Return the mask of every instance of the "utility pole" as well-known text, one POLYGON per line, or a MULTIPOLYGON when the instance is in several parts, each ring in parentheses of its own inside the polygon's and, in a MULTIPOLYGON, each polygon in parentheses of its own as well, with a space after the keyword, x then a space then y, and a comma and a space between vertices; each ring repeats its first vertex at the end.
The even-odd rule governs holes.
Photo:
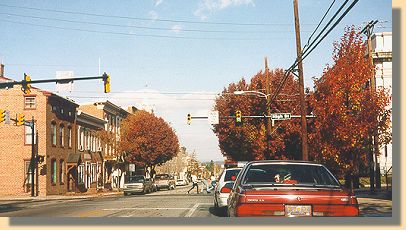
POLYGON ((271 132, 272 127, 271 126, 271 110, 270 105, 271 107, 270 101, 271 103, 270 92, 270 86, 269 71, 267 58, 265 56, 265 67, 266 87, 266 111, 267 115, 266 132, 267 149, 268 157, 265 158, 268 159, 273 159, 273 155, 271 158, 270 146, 271 132))
POLYGON ((304 86, 303 69, 302 62, 302 53, 300 35, 299 13, 298 12, 298 0, 294 0, 294 14, 295 24, 296 42, 297 56, 298 66, 299 88, 300 99, 301 121, 301 126, 302 148, 302 160, 307 161, 308 159, 308 149, 307 132, 306 109, 305 101, 304 86))
MULTIPOLYGON (((376 188, 379 189, 381 188, 381 184, 380 165, 378 161, 379 149, 379 137, 377 127, 373 131, 373 138, 372 136, 373 144, 373 152, 370 153, 370 157, 369 161, 370 165, 370 176, 371 192, 374 192, 374 180, 376 183, 376 188), (375 168, 374 165, 374 160, 375 162, 375 168)), ((371 37, 375 24, 379 21, 375 20, 376 21, 370 21, 365 27, 362 31, 366 34, 367 38, 368 54, 368 59, 373 67, 374 63, 372 55, 372 50, 371 37)), ((373 70, 370 79, 370 87, 371 93, 376 93, 376 82, 375 73, 374 67, 373 70)), ((376 117, 376 124, 378 121, 376 117)))
POLYGON ((31 168, 31 197, 34 197, 35 195, 35 188, 34 184, 35 178, 36 165, 37 160, 35 154, 35 146, 34 142, 35 140, 34 129, 35 131, 34 122, 34 115, 32 118, 32 122, 30 126, 31 128, 31 165, 30 170, 31 168))

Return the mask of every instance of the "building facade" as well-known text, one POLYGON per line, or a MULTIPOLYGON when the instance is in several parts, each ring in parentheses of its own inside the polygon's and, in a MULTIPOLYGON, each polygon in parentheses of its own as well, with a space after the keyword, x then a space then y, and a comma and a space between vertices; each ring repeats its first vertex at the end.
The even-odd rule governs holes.
POLYGON ((84 192, 93 193, 103 188, 103 168, 102 145, 99 133, 104 127, 106 121, 85 113, 80 110, 76 111, 76 131, 77 137, 75 140, 75 153, 71 154, 67 160, 68 168, 68 192, 80 193, 84 192))
MULTIPOLYGON (((375 74, 376 86, 378 88, 382 87, 388 90, 392 96, 392 32, 382 32, 380 33, 376 33, 371 36, 372 54, 374 64, 376 68, 375 74)), ((391 172, 392 162, 392 143, 380 146, 380 154, 379 161, 381 173, 391 172)), ((387 110, 392 110, 392 100, 387 108, 387 110)), ((390 120, 392 121, 392 115, 390 120)))
POLYGON ((109 101, 99 102, 85 105, 80 105, 79 109, 98 118, 106 121, 104 128, 104 130, 108 136, 107 140, 103 141, 102 151, 103 163, 103 183, 105 188, 110 189, 118 189, 123 187, 125 175, 125 163, 123 155, 118 148, 118 142, 120 139, 121 128, 120 128, 122 120, 129 114, 129 112, 114 104, 109 101))
MULTIPOLYGON (((30 94, 24 94, 21 90, 21 86, 17 85, 7 89, 0 89, 0 108, 9 112, 11 119, 15 118, 17 114, 24 114, 26 121, 34 120, 35 126, 34 136, 38 137, 34 140, 36 154, 44 157, 44 161, 38 164, 34 181, 35 187, 35 194, 40 196, 65 194, 67 191, 67 157, 75 151, 74 147, 75 133, 76 128, 75 115, 76 109, 79 105, 69 100, 52 93, 36 88, 32 88, 30 94)), ((0 169, 0 195, 11 196, 30 196, 31 192, 31 172, 30 168, 32 144, 31 139, 33 134, 29 126, 16 126, 13 120, 8 125, 4 122, 0 124, 0 162, 2 166, 0 169)), ((1 71, 0 81, 5 82, 14 80, 4 77, 4 67, 2 64, 1 71)))

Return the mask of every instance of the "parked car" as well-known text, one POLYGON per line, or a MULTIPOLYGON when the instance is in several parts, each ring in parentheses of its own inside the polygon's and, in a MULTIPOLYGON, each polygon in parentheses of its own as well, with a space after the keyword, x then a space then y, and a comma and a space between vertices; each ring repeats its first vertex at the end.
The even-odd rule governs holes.
POLYGON ((123 191, 125 196, 133 193, 138 193, 145 194, 154 191, 154 185, 152 179, 146 177, 142 175, 134 175, 136 176, 131 176, 129 177, 127 182, 124 183, 123 187, 123 191))
POLYGON ((187 182, 186 179, 177 179, 176 184, 176 186, 184 186, 189 184, 187 182))
POLYGON ((234 182, 231 178, 236 177, 241 170, 241 168, 227 168, 222 172, 219 178, 214 191, 214 206, 215 208, 219 208, 227 206, 227 200, 232 187, 233 187, 234 182))
POLYGON ((175 189, 176 187, 176 183, 174 177, 169 174, 157 174, 155 177, 155 184, 157 188, 157 190, 159 190, 163 188, 165 188, 169 190, 171 189, 175 189))
POLYGON ((358 201, 354 194, 342 187, 339 182, 324 165, 309 162, 289 161, 255 161, 246 164, 237 177, 234 185, 230 193, 228 204, 228 216, 284 216, 291 217, 314 216, 358 216, 359 212, 358 201))

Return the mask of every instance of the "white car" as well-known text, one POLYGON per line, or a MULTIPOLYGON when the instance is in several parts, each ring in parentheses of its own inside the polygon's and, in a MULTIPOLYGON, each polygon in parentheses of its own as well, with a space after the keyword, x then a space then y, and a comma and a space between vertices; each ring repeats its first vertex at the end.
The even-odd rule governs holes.
POLYGON ((184 179, 177 179, 176 182, 176 186, 184 186, 188 184, 186 180, 184 179))
POLYGON ((214 197, 214 206, 215 208, 226 207, 227 205, 227 200, 229 196, 229 194, 233 186, 235 178, 236 178, 238 174, 241 170, 241 168, 226 168, 222 173, 219 178, 218 182, 215 188, 214 197))

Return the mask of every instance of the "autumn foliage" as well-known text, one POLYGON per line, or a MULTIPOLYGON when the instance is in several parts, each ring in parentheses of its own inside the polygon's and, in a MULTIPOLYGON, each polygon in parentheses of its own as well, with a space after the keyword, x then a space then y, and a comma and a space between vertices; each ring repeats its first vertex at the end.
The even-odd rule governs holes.
MULTIPOLYGON (((213 130, 219 139, 219 145, 223 155, 233 159, 243 161, 267 159, 300 159, 301 142, 299 133, 300 127, 300 120, 276 121, 275 126, 272 132, 270 143, 270 151, 267 150, 266 135, 266 118, 244 118, 243 116, 242 121, 243 125, 238 126, 233 118, 225 119, 221 119, 220 124, 214 126, 213 130)), ((241 110, 242 116, 253 115, 259 115, 261 116, 266 114, 266 98, 251 94, 235 95, 234 91, 259 91, 265 94, 266 82, 265 73, 260 72, 253 77, 248 84, 243 77, 239 82, 230 84, 216 100, 214 109, 219 111, 220 117, 229 116, 234 116, 236 110, 241 110)), ((271 106, 271 112, 276 113, 280 112, 299 113, 298 98, 298 82, 290 75, 278 99, 271 106)), ((269 72, 271 90, 271 94, 275 91, 285 72, 279 68, 269 72)))
POLYGON ((179 147, 178 139, 173 129, 163 119, 145 111, 138 111, 137 113, 129 115, 123 122, 122 125, 120 144, 121 149, 126 153, 126 161, 141 166, 150 167, 154 168, 154 166, 159 165, 173 158, 177 154, 179 147))
POLYGON ((381 144, 389 142, 391 138, 389 131, 389 125, 390 111, 386 110, 390 99, 389 93, 382 88, 378 88, 375 92, 369 88, 370 77, 374 75, 374 68, 366 56, 366 47, 360 33, 353 28, 348 28, 340 42, 334 43, 333 64, 326 67, 322 76, 315 80, 315 91, 310 98, 311 108, 316 118, 309 128, 309 142, 312 155, 315 160, 326 164, 340 176, 350 171, 357 171, 360 164, 367 162, 367 156, 372 147, 371 140, 374 129, 378 129, 382 137, 381 144))

